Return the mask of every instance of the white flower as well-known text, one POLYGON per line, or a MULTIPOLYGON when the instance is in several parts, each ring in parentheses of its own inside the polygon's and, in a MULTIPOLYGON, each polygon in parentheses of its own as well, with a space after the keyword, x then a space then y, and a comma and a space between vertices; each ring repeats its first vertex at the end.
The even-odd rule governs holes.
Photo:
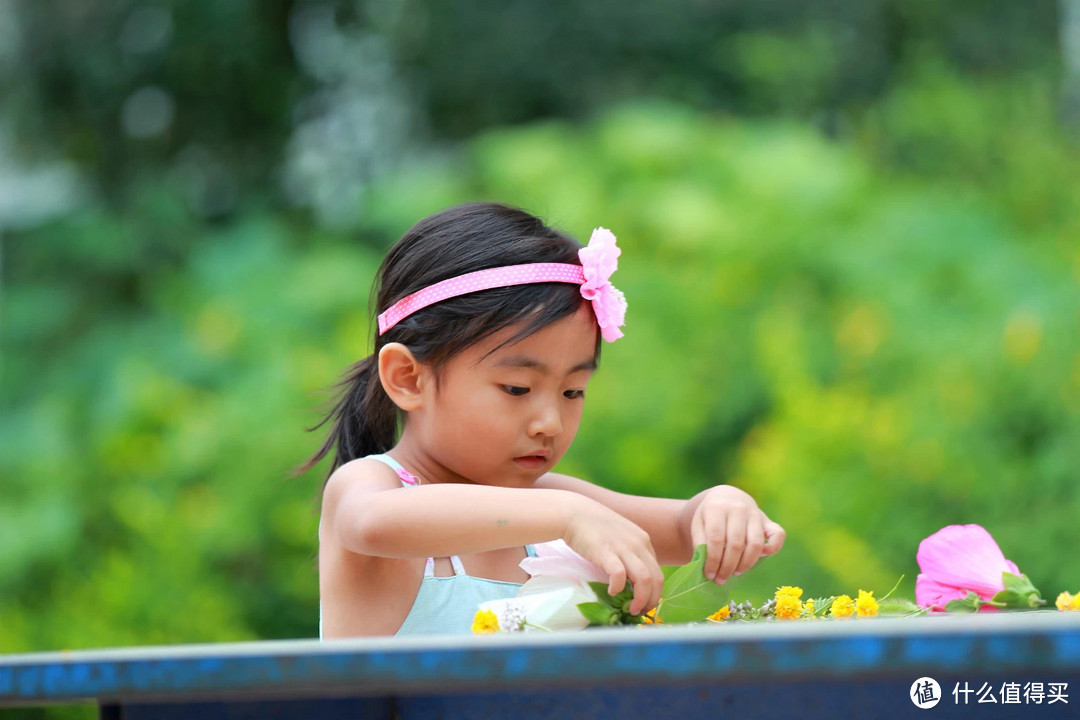
POLYGON ((575 630, 584 628, 589 624, 576 605, 580 603, 596 601, 596 595, 585 583, 561 577, 536 576, 523 584, 516 597, 484 602, 479 605, 479 610, 491 610, 499 619, 500 629, 510 631, 515 618, 522 612, 524 617, 523 626, 525 630, 541 629, 550 630, 575 630), (504 625, 504 616, 507 621, 504 625))

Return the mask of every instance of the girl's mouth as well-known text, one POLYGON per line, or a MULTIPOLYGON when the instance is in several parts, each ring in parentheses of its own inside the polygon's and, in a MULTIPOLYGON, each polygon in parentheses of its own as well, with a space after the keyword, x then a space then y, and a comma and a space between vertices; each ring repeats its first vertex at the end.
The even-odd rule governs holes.
POLYGON ((515 463, 527 469, 539 469, 548 463, 548 456, 536 455, 530 455, 513 458, 515 463))

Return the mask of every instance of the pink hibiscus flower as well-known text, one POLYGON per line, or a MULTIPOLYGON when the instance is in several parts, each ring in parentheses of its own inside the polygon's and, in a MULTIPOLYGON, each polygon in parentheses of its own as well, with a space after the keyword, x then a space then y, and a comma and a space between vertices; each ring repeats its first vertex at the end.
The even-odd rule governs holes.
MULTIPOLYGON (((976 524, 947 526, 920 542, 917 559, 921 572, 916 579, 916 601, 921 606, 941 611, 949 601, 964 599, 971 590, 987 601, 1004 588, 1002 572, 1020 575, 1018 567, 1006 558, 988 531, 976 524)), ((981 610, 994 610, 989 606, 982 606, 981 610)))
POLYGON ((562 540, 560 539, 533 545, 537 556, 523 559, 518 565, 532 576, 557 577, 576 582, 586 588, 588 582, 608 582, 608 577, 600 568, 577 553, 562 540))

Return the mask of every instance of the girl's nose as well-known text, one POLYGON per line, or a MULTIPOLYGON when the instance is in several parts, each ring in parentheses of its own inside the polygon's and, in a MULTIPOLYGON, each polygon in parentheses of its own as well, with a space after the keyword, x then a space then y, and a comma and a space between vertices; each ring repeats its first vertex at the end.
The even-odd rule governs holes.
POLYGON ((552 437, 561 433, 563 428, 561 414, 556 406, 546 403, 538 409, 538 412, 529 425, 530 435, 552 437))

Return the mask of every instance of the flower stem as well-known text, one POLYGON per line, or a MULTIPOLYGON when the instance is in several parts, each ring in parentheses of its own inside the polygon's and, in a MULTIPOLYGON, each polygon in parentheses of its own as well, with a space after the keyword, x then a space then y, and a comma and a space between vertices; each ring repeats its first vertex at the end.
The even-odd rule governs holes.
POLYGON ((555 632, 549 628, 541 625, 532 623, 527 620, 523 622, 523 628, 527 627, 547 632, 555 632))
POLYGON ((901 575, 890 591, 880 598, 879 597, 879 602, 884 600, 891 596, 893 592, 895 592, 906 575, 901 575))

